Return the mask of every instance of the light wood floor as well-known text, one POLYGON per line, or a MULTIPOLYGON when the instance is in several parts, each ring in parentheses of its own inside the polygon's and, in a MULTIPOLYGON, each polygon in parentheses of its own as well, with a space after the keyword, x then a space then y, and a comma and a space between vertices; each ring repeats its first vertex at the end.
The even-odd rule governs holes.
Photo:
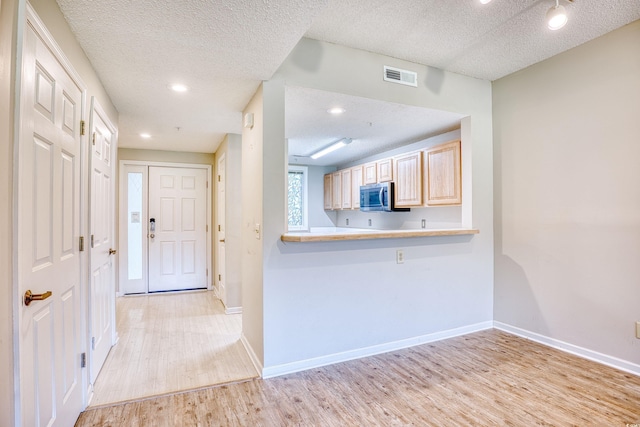
POLYGON ((88 411, 80 415, 77 426, 392 426, 479 426, 492 425, 529 426, 536 425, 623 426, 640 422, 640 377, 635 376, 495 330, 489 330, 439 342, 272 379, 252 381, 88 411))
POLYGON ((258 376, 240 340, 241 332, 241 314, 226 315, 221 303, 212 292, 198 292, 122 297, 116 301, 119 342, 112 349, 96 381, 91 407, 208 386, 254 378, 258 376))

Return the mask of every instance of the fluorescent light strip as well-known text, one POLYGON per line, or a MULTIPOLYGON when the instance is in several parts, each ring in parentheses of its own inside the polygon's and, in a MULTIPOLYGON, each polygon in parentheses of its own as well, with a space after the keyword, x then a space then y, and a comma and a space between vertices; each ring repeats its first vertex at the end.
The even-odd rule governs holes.
POLYGON ((310 157, 315 160, 349 144, 352 140, 348 138, 344 138, 314 153, 310 157))

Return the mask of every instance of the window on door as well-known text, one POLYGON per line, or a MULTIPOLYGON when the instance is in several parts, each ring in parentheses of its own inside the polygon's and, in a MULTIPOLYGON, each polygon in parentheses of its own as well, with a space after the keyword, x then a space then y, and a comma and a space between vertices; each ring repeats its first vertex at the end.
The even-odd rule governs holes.
POLYGON ((307 182, 308 168, 305 166, 296 166, 290 165, 288 169, 288 230, 308 230, 308 187, 307 182))

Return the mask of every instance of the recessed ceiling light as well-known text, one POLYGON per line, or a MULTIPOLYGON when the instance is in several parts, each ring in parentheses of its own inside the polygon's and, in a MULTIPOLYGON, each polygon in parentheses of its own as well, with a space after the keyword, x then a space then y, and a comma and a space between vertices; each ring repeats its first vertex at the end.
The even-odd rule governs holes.
POLYGON ((146 139, 151 138, 151 135, 147 133, 141 133, 140 136, 141 137, 146 139))
POLYGON ((480 3, 483 4, 487 4, 492 0, 480 0, 480 3))
POLYGON ((183 84, 177 83, 173 84, 170 84, 169 87, 172 90, 176 92, 185 92, 189 90, 189 87, 183 84))
POLYGON ((329 113, 333 115, 338 115, 342 114, 346 111, 344 108, 340 107, 333 107, 326 111, 329 113))

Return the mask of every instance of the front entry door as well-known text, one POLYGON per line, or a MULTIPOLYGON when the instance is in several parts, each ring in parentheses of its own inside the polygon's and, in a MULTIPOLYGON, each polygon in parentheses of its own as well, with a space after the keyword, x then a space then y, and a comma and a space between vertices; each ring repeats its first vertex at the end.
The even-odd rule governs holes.
POLYGON ((150 166, 149 171, 149 222, 148 227, 149 235, 149 292, 192 289, 207 289, 206 204, 207 170, 201 169, 150 166))
POLYGON ((90 184, 91 188, 90 241, 91 267, 89 297, 90 330, 91 334, 90 341, 90 382, 94 384, 97 376, 105 361, 113 342, 114 326, 115 275, 114 268, 115 247, 114 242, 114 210, 113 201, 114 197, 113 156, 115 148, 115 131, 106 115, 94 99, 92 103, 91 116, 91 146, 90 184))
POLYGON ((56 54, 57 48, 28 5, 28 19, 24 35, 20 113, 18 183, 18 284, 21 297, 30 291, 40 299, 27 304, 24 299, 19 308, 19 338, 21 425, 26 426, 73 426, 83 407, 81 356, 81 265, 79 247, 81 209, 80 196, 81 161, 81 139, 80 128, 84 89, 72 68, 56 54))

